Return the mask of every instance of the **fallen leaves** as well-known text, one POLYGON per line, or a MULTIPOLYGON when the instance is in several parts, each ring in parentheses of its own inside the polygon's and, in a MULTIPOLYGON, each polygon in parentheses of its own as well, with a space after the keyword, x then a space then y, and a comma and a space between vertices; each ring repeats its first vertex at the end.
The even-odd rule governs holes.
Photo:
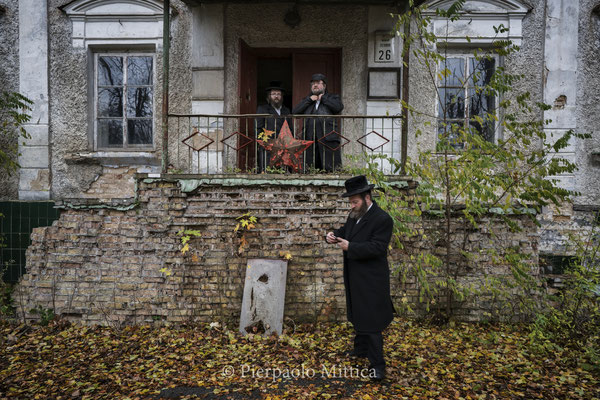
POLYGON ((343 354, 350 346, 353 332, 349 324, 300 325, 292 332, 266 338, 255 334, 244 336, 220 323, 175 327, 127 327, 121 330, 98 326, 84 327, 59 321, 44 327, 29 327, 0 323, 0 398, 103 399, 158 399, 163 398, 256 399, 503 399, 600 398, 600 383, 597 375, 571 365, 560 357, 539 359, 528 352, 526 332, 501 327, 457 324, 454 328, 427 327, 408 321, 397 321, 384 333, 388 378, 380 385, 353 373, 345 377, 336 371, 356 371, 367 367, 368 361, 348 360, 343 354))

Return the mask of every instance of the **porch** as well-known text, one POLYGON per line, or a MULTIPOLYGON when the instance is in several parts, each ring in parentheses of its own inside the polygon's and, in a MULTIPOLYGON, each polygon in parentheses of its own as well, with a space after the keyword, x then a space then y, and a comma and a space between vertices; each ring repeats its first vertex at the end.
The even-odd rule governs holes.
POLYGON ((319 119, 312 115, 290 115, 278 118, 265 114, 168 114, 169 149, 168 168, 169 172, 188 174, 259 173, 317 173, 340 172, 350 165, 356 165, 362 159, 371 155, 380 155, 384 157, 376 160, 382 172, 389 174, 401 173, 397 162, 403 166, 406 160, 406 138, 402 132, 402 117, 398 115, 391 116, 341 115, 319 115, 319 119), (296 144, 303 142, 304 146, 293 151, 285 147, 284 141, 280 139, 287 130, 296 144), (340 159, 333 159, 332 168, 321 168, 318 160, 323 159, 335 152, 342 154, 340 159), (293 165, 283 159, 296 155, 299 161, 293 165), (266 125, 269 119, 275 130, 271 131, 258 128, 266 125), (324 133, 321 137, 313 136, 318 124, 324 133), (397 161, 391 164, 386 158, 392 158, 397 161), (283 125, 283 121, 287 122, 288 131, 283 125), (327 131, 326 126, 334 128, 327 131))

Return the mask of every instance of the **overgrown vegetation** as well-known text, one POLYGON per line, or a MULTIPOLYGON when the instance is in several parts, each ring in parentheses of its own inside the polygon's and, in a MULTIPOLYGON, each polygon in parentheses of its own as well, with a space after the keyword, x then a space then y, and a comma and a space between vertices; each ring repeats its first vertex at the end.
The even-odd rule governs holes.
MULTIPOLYGON (((15 313, 15 309, 13 297, 14 285, 6 282, 2 279, 6 271, 11 264, 7 261, 4 266, 0 267, 0 318, 10 318, 14 317, 15 313)), ((0 239, 0 248, 2 247, 2 243, 0 239)))
MULTIPOLYGON (((576 170, 575 164, 556 155, 572 139, 590 136, 570 131, 559 138, 547 137, 541 115, 549 106, 534 102, 528 92, 515 93, 514 84, 526 76, 512 73, 497 61, 509 57, 519 50, 509 39, 495 40, 489 47, 475 49, 471 56, 460 58, 451 57, 445 44, 449 25, 459 18, 464 1, 458 1, 446 10, 436 10, 436 17, 446 21, 446 37, 437 37, 432 30, 432 18, 424 14, 424 6, 414 7, 398 17, 398 30, 412 24, 412 32, 401 32, 405 46, 429 79, 428 85, 435 92, 438 109, 417 109, 403 100, 402 106, 410 111, 411 118, 417 122, 416 140, 437 131, 435 148, 419 147, 417 159, 407 161, 406 172, 418 182, 414 199, 397 199, 397 192, 388 183, 378 164, 384 162, 392 166, 394 173, 400 172, 404 167, 399 160, 383 155, 373 155, 362 172, 368 173, 370 179, 385 190, 383 204, 397 219, 396 244, 401 247, 403 240, 419 238, 433 245, 427 249, 419 249, 398 266, 401 276, 416 278, 420 299, 425 308, 437 321, 450 321, 464 302, 483 296, 502 307, 510 296, 512 305, 517 305, 509 317, 527 317, 532 315, 539 290, 536 280, 531 278, 534 260, 518 245, 503 249, 502 254, 489 244, 497 239, 493 226, 505 226, 506 230, 519 231, 526 216, 535 222, 535 215, 546 205, 566 202, 574 193, 559 186, 555 176, 576 170), (508 271, 504 276, 482 276, 477 279, 466 279, 469 270, 483 260, 489 260, 508 271), (470 240, 475 233, 479 234, 478 240, 470 240)), ((499 38, 508 30, 500 26, 495 28, 499 38)))
MULTIPOLYGON (((467 303, 485 302, 490 311, 487 315, 490 320, 535 320, 530 335, 533 350, 547 354, 553 351, 562 351, 566 358, 588 366, 598 364, 600 316, 598 308, 598 235, 593 235, 586 239, 572 238, 571 243, 578 250, 564 289, 547 298, 542 282, 538 277, 535 253, 518 243, 501 248, 495 245, 503 231, 517 233, 525 225, 538 224, 536 217, 544 206, 558 206, 577 194, 560 186, 556 176, 575 171, 577 165, 557 155, 573 140, 589 138, 590 135, 569 131, 559 137, 548 137, 542 115, 549 106, 534 101, 530 93, 513 90, 518 81, 528 77, 511 71, 499 61, 511 58, 519 49, 509 39, 496 39, 489 47, 475 49, 470 56, 459 58, 449 52, 446 42, 450 25, 460 17, 464 1, 458 1, 446 10, 436 10, 436 17, 446 21, 446 36, 440 38, 433 33, 432 18, 424 14, 424 7, 412 6, 408 12, 398 17, 398 28, 408 51, 429 80, 428 84, 436 94, 437 109, 417 109, 407 102, 401 102, 417 125, 416 140, 438 133, 434 147, 427 148, 421 144, 416 158, 404 165, 398 160, 385 155, 368 156, 364 167, 353 172, 367 174, 370 181, 383 189, 380 204, 396 218, 395 243, 405 256, 404 261, 395 267, 404 286, 415 281, 423 315, 442 323, 453 320, 457 312, 467 303), (406 198, 391 183, 380 166, 390 164, 394 173, 404 171, 417 182, 414 198, 406 198), (506 274, 485 274, 484 263, 497 266, 496 272, 506 270, 506 274), (403 247, 403 243, 420 241, 421 247, 403 247)), ((397 305, 409 316, 415 311, 408 300, 397 305)), ((499 38, 508 30, 500 25, 495 30, 499 38)))
POLYGON ((23 126, 29 121, 31 117, 28 113, 31 109, 32 101, 19 93, 3 91, 0 95, 0 136, 4 138, 9 138, 6 147, 0 149, 0 169, 10 175, 16 171, 19 167, 18 160, 18 139, 26 139, 30 137, 23 126))
POLYGON ((552 354, 559 354, 566 359, 570 359, 582 369, 600 371, 600 228, 596 222, 588 232, 571 234, 569 243, 572 247, 571 251, 574 255, 565 272, 564 287, 548 295, 546 307, 537 314, 529 335, 531 346, 538 353, 544 356, 552 354))
MULTIPOLYGON (((18 152, 19 140, 30 138, 23 125, 31 119, 28 113, 31 109, 32 101, 19 93, 3 91, 0 94, 0 139, 4 146, 0 146, 0 174, 12 175, 19 168, 18 159, 19 154, 18 152)), ((10 261, 0 266, 0 316, 5 317, 12 317, 15 311, 14 302, 12 298, 13 289, 13 285, 3 281, 5 272, 13 261, 10 261)), ((4 236, 0 233, 0 249, 5 246, 4 241, 4 236)), ((0 213, 0 219, 4 218, 4 215, 0 213)))

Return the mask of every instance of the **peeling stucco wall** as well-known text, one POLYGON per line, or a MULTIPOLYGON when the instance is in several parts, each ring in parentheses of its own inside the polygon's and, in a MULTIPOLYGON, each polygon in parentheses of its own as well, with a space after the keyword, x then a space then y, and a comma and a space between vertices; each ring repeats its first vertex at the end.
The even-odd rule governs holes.
MULTIPOLYGON (((18 0, 0 0, 0 8, 4 9, 0 13, 0 91, 19 91, 19 55, 18 34, 19 30, 18 25, 18 0)), ((10 200, 18 197, 18 189, 19 171, 13 173, 10 177, 2 170, 0 173, 0 200, 10 200)), ((4 149, 17 144, 17 140, 16 135, 12 137, 4 137, 0 136, 0 147, 4 149)))
MULTIPOLYGON (((506 57, 501 57, 498 64, 506 67, 506 72, 510 74, 522 74, 526 77, 514 83, 511 97, 526 92, 530 92, 532 104, 542 100, 542 76, 543 72, 545 21, 544 0, 531 0, 522 2, 532 10, 524 16, 522 23, 523 36, 520 50, 506 57)), ((432 95, 435 91, 435 84, 421 58, 417 57, 414 52, 410 54, 409 102, 414 109, 425 114, 421 115, 416 114, 409 116, 408 156, 414 160, 418 154, 418 149, 434 149, 437 141, 435 130, 435 119, 427 116, 436 115, 436 97, 432 95), (423 134, 415 139, 415 135, 419 129, 423 134)), ((462 44, 453 43, 446 51, 443 47, 438 48, 440 52, 447 52, 449 58, 453 54, 472 54, 479 47, 466 42, 462 44)), ((412 45, 413 49, 419 48, 421 44, 417 41, 412 45)), ((413 23, 411 33, 417 32, 417 26, 413 23)), ((481 43, 480 47, 485 51, 486 45, 481 43)), ((444 37, 438 37, 439 42, 444 42, 444 37)), ((497 130, 497 135, 502 133, 497 130)), ((541 118, 541 112, 537 117, 541 118)), ((490 48, 491 44, 486 47, 490 48)))
MULTIPOLYGON (((513 74, 523 74, 525 77, 513 85, 513 91, 514 95, 526 92, 530 92, 532 102, 542 101, 543 92, 543 71, 545 23, 545 14, 544 10, 545 4, 545 0, 526 0, 528 1, 521 1, 531 9, 524 18, 522 24, 523 39, 519 51, 510 55, 504 61, 508 73, 513 74)), ((541 117, 541 112, 537 117, 541 117)))
POLYGON ((576 188, 582 194, 575 200, 575 204, 588 205, 600 205, 600 187, 598 183, 600 176, 600 115, 599 111, 600 89, 600 37, 600 2, 596 0, 579 0, 579 43, 577 89, 577 132, 593 134, 591 138, 581 142, 576 153, 576 159, 579 169, 576 175, 576 188))
MULTIPOLYGON (((76 154, 92 151, 88 133, 88 116, 90 109, 88 98, 88 86, 90 82, 88 72, 93 54, 89 49, 72 47, 72 25, 67 15, 58 8, 69 3, 65 0, 49 0, 50 74, 50 125, 52 149, 51 159, 52 179, 52 198, 67 198, 78 197, 89 188, 102 172, 102 166, 95 162, 67 162, 76 154)), ((170 112, 189 112, 191 107, 191 74, 190 63, 191 53, 190 36, 191 13, 182 1, 172 1, 171 45, 170 60, 170 112)), ((155 158, 160 161, 162 146, 161 108, 162 102, 162 48, 157 50, 155 71, 156 81, 154 86, 155 158)))

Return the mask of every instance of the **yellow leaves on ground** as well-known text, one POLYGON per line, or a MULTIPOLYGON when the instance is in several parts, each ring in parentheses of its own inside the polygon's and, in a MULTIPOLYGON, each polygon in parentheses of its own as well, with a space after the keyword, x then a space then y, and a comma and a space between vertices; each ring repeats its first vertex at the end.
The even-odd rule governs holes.
POLYGON ((46 327, 16 325, 0 320, 0 338, 4 338, 0 351, 0 397, 10 399, 127 399, 193 399, 373 399, 589 399, 600 398, 600 378, 597 371, 586 371, 568 359, 566 353, 537 357, 529 350, 527 331, 504 326, 457 324, 453 327, 432 327, 405 320, 396 320, 384 333, 388 379, 380 384, 358 375, 358 371, 369 366, 367 360, 348 359, 344 353, 351 347, 353 331, 349 324, 297 324, 280 336, 240 335, 236 327, 217 322, 182 326, 142 326, 119 329, 103 326, 84 327, 57 320, 46 327))

